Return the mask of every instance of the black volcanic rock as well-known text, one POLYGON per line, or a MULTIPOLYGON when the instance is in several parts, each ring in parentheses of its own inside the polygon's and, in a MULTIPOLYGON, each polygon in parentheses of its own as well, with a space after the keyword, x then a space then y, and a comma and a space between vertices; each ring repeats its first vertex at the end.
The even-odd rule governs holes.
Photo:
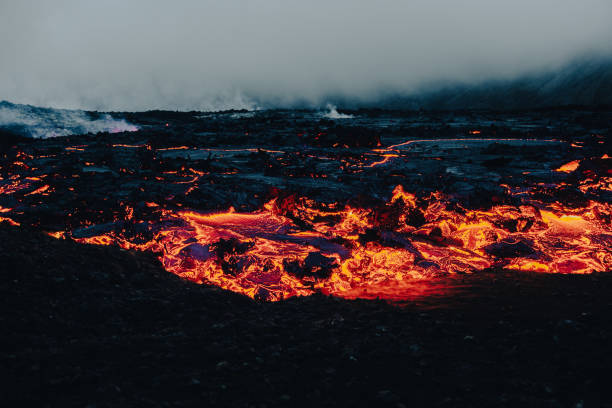
POLYGON ((334 258, 327 257, 318 252, 312 252, 305 258, 303 262, 296 260, 285 260, 284 265, 287 271, 291 274, 300 278, 304 278, 308 277, 318 279, 325 279, 330 277, 332 270, 338 266, 336 263, 334 258))
POLYGON ((22 143, 27 142, 28 139, 25 137, 12 131, 0 128, 0 153, 5 150, 10 148, 18 143, 22 143))
POLYGON ((305 137, 308 143, 314 146, 335 147, 345 148, 356 147, 376 147, 381 145, 380 135, 372 129, 368 129, 360 127, 350 126, 343 126, 337 125, 324 130, 314 130, 305 137))
POLYGON ((287 406, 360 406, 495 406, 506 407, 577 406, 611 406, 606 374, 612 362, 608 349, 612 324, 609 301, 612 279, 606 275, 582 276, 488 273, 441 282, 442 292, 398 307, 379 301, 350 301, 315 295, 272 304, 257 302, 233 293, 184 281, 165 271, 151 255, 108 247, 80 245, 0 223, 0 322, 1 402, 6 406, 136 406, 153 404, 163 406, 287 406))

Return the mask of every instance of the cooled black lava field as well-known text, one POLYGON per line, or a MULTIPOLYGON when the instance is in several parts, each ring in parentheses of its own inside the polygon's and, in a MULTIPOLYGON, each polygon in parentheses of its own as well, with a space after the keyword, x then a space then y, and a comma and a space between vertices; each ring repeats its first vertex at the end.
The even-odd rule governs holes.
POLYGON ((564 109, 506 112, 480 111, 443 112, 364 110, 330 114, 307 110, 113 113, 133 126, 133 131, 35 139, 16 129, 2 129, 0 140, 1 368, 0 402, 5 406, 202 406, 270 407, 275 406, 512 406, 589 407, 612 406, 608 383, 612 332, 612 231, 611 110, 564 109))

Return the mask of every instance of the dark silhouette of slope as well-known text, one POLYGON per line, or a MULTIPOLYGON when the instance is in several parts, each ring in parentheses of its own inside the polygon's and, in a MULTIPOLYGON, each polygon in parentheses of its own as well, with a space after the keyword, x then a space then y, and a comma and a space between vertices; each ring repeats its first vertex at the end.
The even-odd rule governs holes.
POLYGON ((598 57, 577 60, 559 69, 546 72, 539 72, 511 79, 503 79, 490 80, 478 83, 454 83, 430 86, 425 90, 408 95, 404 94, 388 95, 377 100, 355 105, 348 101, 337 101, 339 106, 369 108, 444 110, 471 109, 485 109, 508 110, 571 106, 612 106, 612 58, 604 58, 598 57))

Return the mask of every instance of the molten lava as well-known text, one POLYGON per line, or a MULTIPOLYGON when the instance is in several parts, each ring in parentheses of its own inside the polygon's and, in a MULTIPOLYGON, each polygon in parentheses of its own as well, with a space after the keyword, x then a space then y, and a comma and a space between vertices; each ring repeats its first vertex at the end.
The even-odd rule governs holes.
MULTIPOLYGON (((18 151, 0 163, 1 221, 38 227, 56 238, 154 252, 166 270, 193 282, 211 284, 259 299, 276 300, 319 292, 342 297, 401 299, 436 278, 499 269, 553 273, 593 273, 612 269, 612 210, 609 199, 612 186, 607 155, 598 154, 569 162, 550 173, 551 167, 542 170, 536 146, 523 155, 532 162, 531 167, 511 166, 501 182, 500 169, 516 160, 507 151, 520 152, 516 139, 484 138, 439 138, 394 140, 395 144, 354 148, 289 146, 264 148, 225 146, 196 148, 184 145, 160 147, 134 139, 131 143, 60 145, 29 154, 18 151), (435 168, 423 182, 416 160, 435 162, 435 168), (203 213, 195 208, 226 209, 230 204, 242 209, 203 213), (469 151, 480 151, 479 164, 464 156, 469 151), (257 189, 242 188, 244 183, 260 183, 257 189), (412 186, 419 194, 406 191, 401 184, 412 186), (340 199, 345 188, 353 198, 340 199), (481 185, 498 192, 491 196, 481 185), (261 197, 272 197, 261 207, 261 197), (355 198, 362 189, 367 197, 355 198), (485 202, 468 202, 475 197, 485 202), (304 195, 288 194, 299 190, 304 195)), ((563 145, 554 139, 537 139, 537 144, 563 145)))
POLYGON ((556 169, 555 171, 560 172, 570 173, 574 171, 578 168, 580 164, 580 160, 576 160, 569 162, 556 169))
POLYGON ((79 243, 116 244, 124 248, 155 251, 166 270, 195 282, 212 284, 256 298, 274 300, 317 292, 350 298, 379 296, 390 299, 401 299, 406 288, 418 281, 451 274, 470 273, 496 268, 555 273, 587 273, 608 271, 612 265, 610 219, 612 208, 608 203, 591 202, 584 208, 566 208, 559 203, 547 207, 534 201, 518 206, 499 205, 486 210, 471 210, 463 208, 438 192, 420 199, 398 186, 387 204, 371 209, 323 205, 308 199, 291 197, 272 200, 259 211, 251 213, 238 213, 232 210, 222 213, 204 214, 192 211, 169 212, 165 210, 159 224, 152 228, 155 237, 146 243, 138 243, 116 232, 76 239, 79 243))

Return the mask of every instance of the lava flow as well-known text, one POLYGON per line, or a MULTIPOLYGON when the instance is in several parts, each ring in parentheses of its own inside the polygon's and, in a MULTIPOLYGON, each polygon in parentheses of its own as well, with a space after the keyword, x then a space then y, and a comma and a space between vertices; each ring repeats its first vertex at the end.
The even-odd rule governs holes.
POLYGON ((388 203, 371 209, 323 205, 308 199, 291 196, 272 200, 260 211, 249 213, 229 212, 206 214, 191 211, 163 212, 163 218, 152 228, 154 238, 141 244, 116 232, 74 239, 82 243, 115 244, 128 249, 151 250, 158 254, 163 266, 169 271, 194 282, 212 284, 259 299, 274 300, 319 292, 342 297, 378 297, 401 300, 407 287, 420 280, 460 273, 471 273, 495 268, 556 273, 587 273, 608 271, 612 265, 610 222, 612 207, 608 203, 591 202, 583 208, 567 208, 559 203, 547 206, 532 202, 517 206, 501 205, 485 210, 467 210, 438 192, 424 198, 418 198, 398 185, 388 203))
POLYGON ((277 126, 274 117, 247 122, 261 132, 256 138, 238 122, 220 116, 177 121, 190 130, 185 134, 155 127, 127 135, 98 137, 88 136, 30 142, 8 147, 0 158, 0 222, 43 230, 53 237, 155 253, 166 270, 192 282, 214 285, 258 299, 275 300, 320 293, 342 297, 406 300, 425 283, 441 282, 442 278, 488 271, 530 272, 577 274, 609 271, 612 267, 611 186, 610 160, 597 133, 587 137, 580 127, 571 138, 555 139, 549 131, 505 129, 510 138, 491 134, 499 128, 457 130, 437 129, 442 136, 427 138, 432 126, 406 118, 402 130, 420 137, 391 136, 382 141, 377 120, 354 127, 332 127, 306 119, 300 124, 281 115, 277 126), (286 135, 288 129, 296 130, 295 135, 286 135), (249 145, 257 139, 261 146, 249 145))

